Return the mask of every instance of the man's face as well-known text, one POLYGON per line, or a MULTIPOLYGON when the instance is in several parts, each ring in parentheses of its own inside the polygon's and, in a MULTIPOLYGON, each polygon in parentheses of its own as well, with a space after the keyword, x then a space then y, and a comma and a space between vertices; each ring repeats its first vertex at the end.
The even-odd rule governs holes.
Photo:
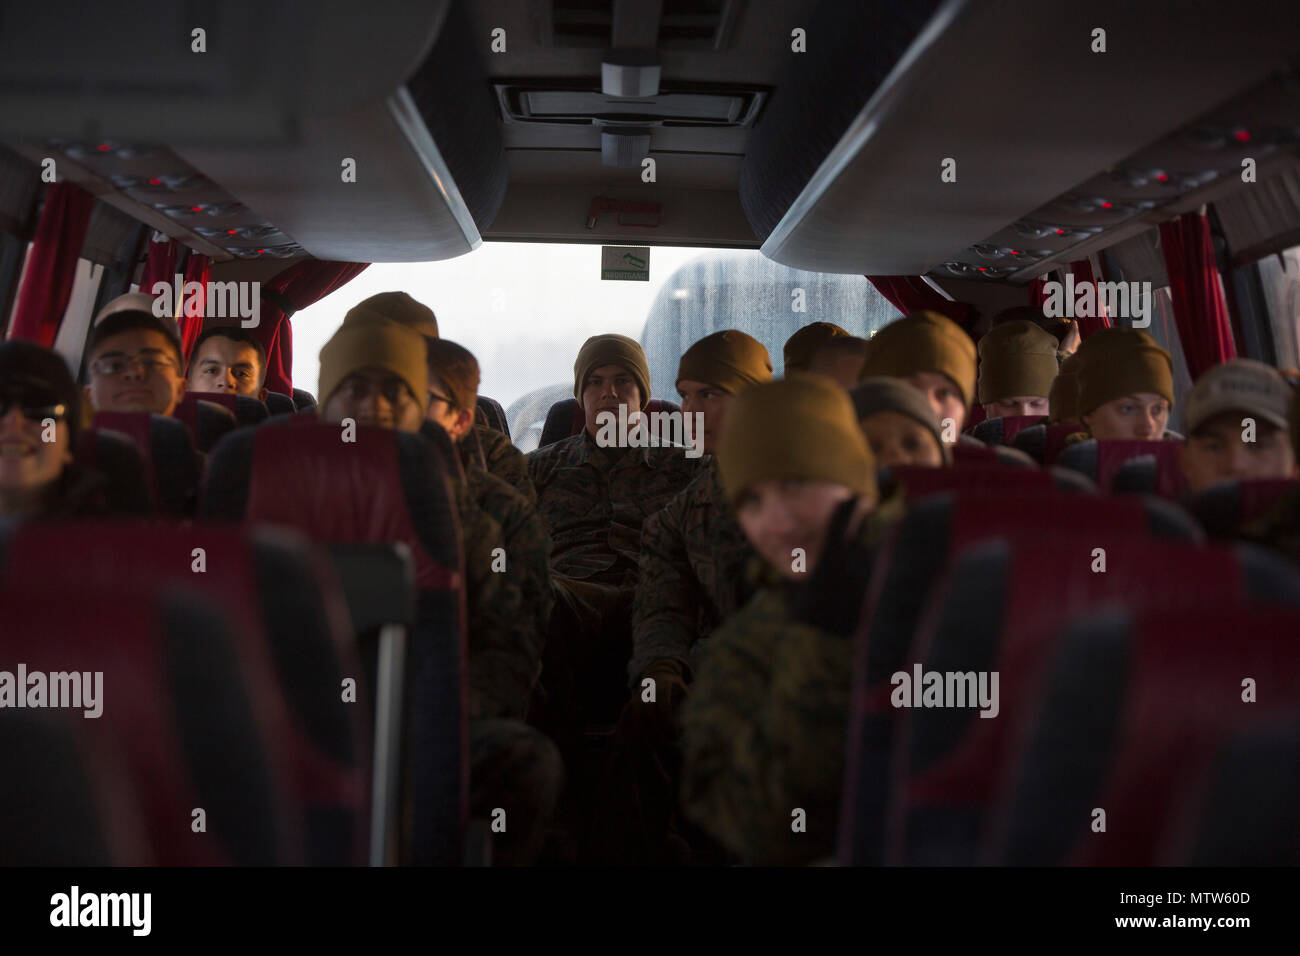
POLYGON ((140 329, 126 331, 108 338, 102 342, 88 364, 89 378, 86 394, 95 411, 120 412, 147 412, 170 415, 186 390, 186 381, 182 376, 171 344, 162 332, 140 329))
POLYGON ((418 431, 424 416, 424 410, 411 391, 405 380, 385 368, 372 367, 361 369, 349 375, 335 390, 322 407, 321 420, 331 424, 339 424, 346 418, 353 419, 358 426, 370 426, 412 432, 418 431))
POLYGON ((260 366, 258 352, 251 345, 221 336, 213 336, 203 342, 197 354, 191 359, 188 382, 189 389, 194 391, 230 393, 264 399, 267 390, 263 387, 264 371, 260 366))
POLYGON ((1018 416, 1046 416, 1049 411, 1049 401, 1047 397, 1031 396, 1013 396, 983 405, 987 418, 1000 418, 1018 416))
POLYGON ((594 439, 601 428, 596 416, 607 411, 617 416, 620 403, 626 405, 629 418, 640 409, 641 395, 635 379, 627 369, 620 365, 611 364, 595 368, 589 374, 583 387, 581 402, 584 413, 586 430, 594 439))
POLYGON ((682 415, 690 415, 698 412, 703 415, 704 428, 703 435, 703 452, 714 453, 720 441, 727 413, 734 397, 716 386, 688 380, 681 380, 676 384, 682 399, 682 415))
POLYGON ((1093 437, 1099 440, 1160 440, 1166 428, 1170 409, 1169 402, 1162 396, 1152 393, 1139 393, 1107 402, 1082 418, 1083 423, 1088 427, 1093 437))
POLYGON ((859 425, 870 446, 878 467, 906 465, 929 467, 943 467, 942 451, 933 434, 913 418, 893 411, 879 411, 860 421, 859 425))
POLYGON ((949 377, 940 373, 921 371, 902 379, 924 393, 944 426, 945 437, 947 436, 946 421, 950 419, 953 423, 953 433, 960 432, 964 426, 966 414, 966 406, 960 389, 949 377))
POLYGON ((474 422, 474 411, 458 408, 453 402, 451 394, 440 379, 431 370, 429 377, 430 404, 426 413, 426 418, 439 424, 448 434, 453 443, 458 442, 468 433, 474 422))
POLYGON ((824 548, 827 526, 836 506, 855 495, 851 489, 833 482, 793 479, 768 479, 753 484, 738 501, 736 513, 739 524, 758 554, 787 579, 803 581, 814 570, 824 548), (806 571, 795 571, 795 549, 802 549, 806 564, 806 571))
POLYGON ((1241 424, 1243 419, 1253 417, 1249 412, 1231 412, 1211 418, 1197 430, 1180 450, 1180 461, 1190 492, 1197 493, 1218 482, 1227 480, 1284 479, 1296 477, 1297 468, 1290 440, 1286 431, 1255 417, 1254 441, 1246 441, 1247 428, 1241 424))
POLYGON ((71 462, 72 456, 66 417, 69 413, 53 394, 40 389, 21 387, 8 392, 0 392, 0 511, 6 502, 37 500, 60 476, 65 465, 71 462), (48 428, 42 423, 53 420, 53 428, 48 428))

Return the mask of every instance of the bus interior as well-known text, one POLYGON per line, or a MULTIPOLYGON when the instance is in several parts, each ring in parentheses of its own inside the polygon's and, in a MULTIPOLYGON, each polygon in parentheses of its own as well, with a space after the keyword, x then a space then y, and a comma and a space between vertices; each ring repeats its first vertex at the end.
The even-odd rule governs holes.
MULTIPOLYGON (((783 379, 782 343, 818 321, 865 340, 918 311, 940 314, 977 341, 1005 309, 1045 310, 1055 289, 1133 289, 1110 314, 1070 313, 1084 342, 1101 328, 1141 328, 1171 359, 1170 430, 1184 431, 1194 382, 1232 358, 1263 362, 1294 387, 1300 360, 1300 17, 1279 2, 1167 3, 1150 0, 470 0, 66 4, 0 4, 0 340, 52 348, 86 386, 96 317, 127 293, 162 294, 187 351, 218 304, 259 343, 266 381, 260 402, 205 394, 176 408, 187 429, 120 413, 82 431, 74 460, 107 473, 130 456, 139 488, 114 487, 128 516, 0 521, 0 672, 103 672, 102 722, 0 692, 0 863, 23 866, 764 864, 664 797, 658 798, 680 831, 655 846, 593 835, 622 750, 617 706, 563 747, 563 790, 542 800, 548 824, 527 849, 502 847, 502 820, 471 805, 471 759, 482 725, 466 703, 477 609, 464 593, 473 531, 456 520, 451 444, 371 434, 354 446, 326 440, 315 355, 368 292, 409 291, 483 366, 476 421, 532 458, 583 431, 581 396, 568 371, 587 336, 626 332, 644 351, 654 408, 679 411, 678 360, 695 341, 730 328, 758 339, 783 379), (602 249, 648 271, 631 282, 602 278, 602 249)), ((845 865, 1294 865, 1300 857, 1300 558, 1243 543, 1227 528, 1296 492, 1296 478, 1232 488, 1202 510, 1165 478, 1176 452, 1118 459, 1105 448, 1034 450, 1003 420, 975 410, 950 469, 902 469, 907 509, 853 598, 855 662, 845 679, 844 768, 825 848, 807 861, 845 865), (1000 671, 1002 711, 991 721, 888 707, 888 672, 1000 671)), ((0 372, 5 415, 20 404, 0 372)))

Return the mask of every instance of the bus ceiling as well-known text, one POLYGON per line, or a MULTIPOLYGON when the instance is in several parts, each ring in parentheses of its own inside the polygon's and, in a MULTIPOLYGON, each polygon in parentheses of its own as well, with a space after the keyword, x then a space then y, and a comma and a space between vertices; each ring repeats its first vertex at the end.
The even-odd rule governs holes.
POLYGON ((85 8, 56 2, 35 6, 0 30, 0 140, 32 163, 55 162, 59 178, 77 182, 108 204, 220 261, 256 263, 315 258, 372 262, 428 261, 459 256, 487 240, 616 242, 758 248, 779 263, 814 271, 1018 284, 1143 232, 1164 219, 1241 190, 1246 160, 1259 183, 1297 167, 1300 20, 1263 0, 1196 6, 1194 16, 1174 18, 1166 5, 1056 0, 862 2, 717 0, 467 0, 261 3, 232 0, 207 7, 142 2, 85 8), (652 207, 654 215, 622 215, 619 209, 652 207))

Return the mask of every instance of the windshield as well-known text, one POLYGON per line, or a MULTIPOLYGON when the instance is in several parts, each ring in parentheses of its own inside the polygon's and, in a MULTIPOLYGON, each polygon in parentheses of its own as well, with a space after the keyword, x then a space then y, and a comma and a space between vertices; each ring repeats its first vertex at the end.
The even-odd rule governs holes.
POLYGON ((377 292, 403 290, 435 310, 441 334, 473 351, 481 366, 480 394, 496 399, 506 410, 513 440, 524 451, 535 449, 547 411, 554 402, 573 396, 573 362, 583 341, 592 334, 618 332, 638 339, 648 353, 653 397, 676 401, 675 378, 678 358, 691 343, 714 331, 736 327, 754 336, 768 348, 777 375, 782 373, 781 346, 794 330, 813 321, 831 321, 856 335, 867 336, 899 314, 863 276, 801 272, 774 263, 755 251, 654 246, 650 251, 649 280, 602 280, 600 245, 513 243, 486 243, 468 256, 432 263, 371 265, 346 287, 294 315, 294 381, 313 392, 318 378, 318 353, 352 305, 377 292))

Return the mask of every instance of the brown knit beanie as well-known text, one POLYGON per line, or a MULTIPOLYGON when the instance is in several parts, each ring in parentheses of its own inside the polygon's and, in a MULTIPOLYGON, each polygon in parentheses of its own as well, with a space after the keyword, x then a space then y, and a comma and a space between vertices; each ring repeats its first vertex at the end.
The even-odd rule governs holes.
POLYGON ((378 316, 411 328, 427 338, 435 339, 440 337, 436 317, 430 308, 414 299, 408 293, 395 291, 376 294, 357 304, 345 315, 344 323, 366 315, 378 316))
POLYGON ((783 360, 785 372, 806 369, 813 355, 819 347, 831 338, 850 335, 847 331, 839 326, 828 322, 814 322, 799 329, 788 338, 783 347, 783 360))
POLYGON ((871 338, 859 380, 874 377, 906 378, 920 372, 931 372, 945 375, 958 386, 968 409, 974 399, 976 383, 976 347, 968 334, 952 320, 935 312, 919 311, 886 325, 871 338))
POLYGON ((579 351, 574 367, 574 395, 581 404, 583 388, 589 375, 594 369, 607 365, 617 365, 626 369, 636 380, 640 393, 640 409, 644 410, 650 399, 650 375, 646 356, 640 344, 630 337, 618 334, 603 334, 588 338, 579 351))
POLYGON ((319 356, 319 400, 322 407, 342 382, 354 372, 367 367, 379 367, 389 370, 406 382, 420 407, 426 410, 428 403, 426 340, 413 329, 374 314, 366 314, 348 318, 323 347, 319 356))
POLYGON ((771 381, 773 368, 766 348, 754 338, 738 330, 724 330, 709 335, 692 344, 681 357, 677 377, 678 384, 684 380, 712 385, 733 396, 749 386, 771 381))
POLYGON ((863 380, 848 391, 859 423, 878 412, 891 411, 911 418, 931 432, 946 463, 950 462, 951 450, 943 440, 941 424, 926 395, 906 381, 883 377, 863 380))
POLYGON ((1029 321, 1017 320, 996 325, 980 339, 978 346, 979 363, 978 382, 978 398, 982 405, 1017 396, 1048 397, 1052 383, 1058 373, 1057 342, 1054 336, 1029 321))
POLYGON ((783 379, 746 389, 732 404, 716 458, 726 497, 733 509, 746 489, 763 480, 800 478, 833 482, 874 498, 878 495, 874 458, 858 424, 852 404, 846 392, 827 377, 796 371, 783 379))
POLYGON ((1078 421, 1078 374, 1082 364, 1082 350, 1080 349, 1063 360, 1049 392, 1049 412, 1048 421, 1053 424, 1078 421))
POLYGON ((1169 354, 1147 333, 1137 329, 1116 326, 1099 330, 1088 337, 1080 351, 1082 355, 1078 381, 1078 415, 1088 415, 1107 402, 1141 392, 1158 394, 1173 404, 1172 362, 1169 354))

